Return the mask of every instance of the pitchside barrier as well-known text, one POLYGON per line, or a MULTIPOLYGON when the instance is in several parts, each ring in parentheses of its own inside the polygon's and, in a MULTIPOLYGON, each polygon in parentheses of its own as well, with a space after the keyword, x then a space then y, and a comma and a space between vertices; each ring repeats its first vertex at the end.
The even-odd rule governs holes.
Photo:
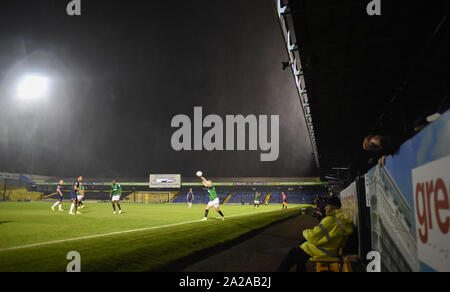
POLYGON ((340 195, 342 206, 343 215, 348 221, 352 221, 355 227, 357 240, 356 244, 358 249, 357 252, 361 259, 365 259, 367 254, 371 251, 370 230, 368 230, 366 226, 370 226, 370 210, 366 206, 366 202, 364 177, 357 177, 356 181, 352 183, 349 187, 341 192, 340 195))
POLYGON ((382 271, 445 272, 450 272, 450 145, 450 111, 449 111, 401 147, 397 154, 387 159, 385 167, 375 167, 364 177, 360 177, 354 183, 341 193, 344 211, 355 223, 358 227, 359 232, 360 256, 365 260, 369 251, 377 251, 380 255, 382 271))

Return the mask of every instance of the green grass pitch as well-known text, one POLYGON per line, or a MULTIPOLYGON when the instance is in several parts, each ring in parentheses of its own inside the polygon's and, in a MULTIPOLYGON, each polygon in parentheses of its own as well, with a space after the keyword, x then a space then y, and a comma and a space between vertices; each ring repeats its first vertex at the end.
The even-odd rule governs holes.
POLYGON ((262 206, 258 209, 248 206, 225 205, 221 207, 227 219, 224 221, 218 220, 220 216, 214 210, 210 211, 209 222, 199 222, 204 216, 204 205, 194 205, 191 210, 185 205, 153 205, 123 204, 124 214, 114 215, 110 204, 93 203, 87 204, 81 215, 75 216, 68 215, 69 203, 64 203, 65 213, 52 212, 50 208, 53 203, 0 203, 0 272, 65 272, 69 261, 65 258, 70 251, 78 251, 81 256, 81 269, 85 272, 93 271, 110 272, 158 271, 170 264, 194 253, 216 246, 263 227, 298 213, 300 206, 296 206, 287 211, 282 211, 280 206, 262 206))

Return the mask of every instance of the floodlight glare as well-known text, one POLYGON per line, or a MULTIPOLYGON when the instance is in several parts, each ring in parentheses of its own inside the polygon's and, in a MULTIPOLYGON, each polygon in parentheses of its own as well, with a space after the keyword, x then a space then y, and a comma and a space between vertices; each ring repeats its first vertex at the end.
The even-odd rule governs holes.
POLYGON ((47 93, 48 87, 48 78, 40 76, 33 75, 25 76, 18 86, 18 97, 25 99, 34 99, 43 97, 47 93))

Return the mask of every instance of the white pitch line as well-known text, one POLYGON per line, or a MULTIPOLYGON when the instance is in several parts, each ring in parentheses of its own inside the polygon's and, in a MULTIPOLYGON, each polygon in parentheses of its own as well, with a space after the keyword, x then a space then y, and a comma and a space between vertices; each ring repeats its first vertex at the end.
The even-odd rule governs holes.
MULTIPOLYGON (((97 238, 106 237, 110 236, 130 233, 146 231, 165 228, 178 226, 190 224, 195 223, 201 223, 199 219, 195 221, 191 221, 172 224, 166 225, 156 226, 145 228, 129 230, 109 233, 96 235, 87 236, 75 238, 53 241, 33 244, 15 247, 0 249, 0 252, 16 250, 36 247, 55 244, 83 240, 97 238)), ((244 216, 251 215, 269 213, 273 212, 277 212, 280 210, 273 210, 271 211, 255 212, 239 214, 234 215, 225 217, 226 218, 231 218, 244 216)))

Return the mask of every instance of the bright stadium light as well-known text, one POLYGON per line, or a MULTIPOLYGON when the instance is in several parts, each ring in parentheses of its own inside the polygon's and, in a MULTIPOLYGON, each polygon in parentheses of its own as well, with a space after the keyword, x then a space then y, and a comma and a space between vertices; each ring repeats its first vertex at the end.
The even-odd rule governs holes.
POLYGON ((28 75, 23 78, 19 84, 17 89, 18 93, 18 97, 25 99, 36 99, 41 98, 46 95, 48 89, 48 85, 49 81, 46 77, 34 75, 28 75))

